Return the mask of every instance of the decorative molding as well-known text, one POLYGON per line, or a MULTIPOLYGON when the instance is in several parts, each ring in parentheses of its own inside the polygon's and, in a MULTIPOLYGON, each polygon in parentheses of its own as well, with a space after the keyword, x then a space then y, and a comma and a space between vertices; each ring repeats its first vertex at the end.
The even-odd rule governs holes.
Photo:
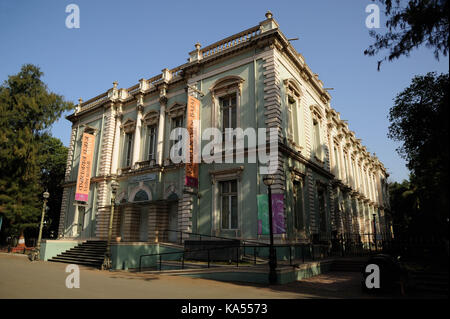
POLYGON ((125 133, 131 133, 135 131, 136 127, 136 121, 129 119, 123 123, 121 127, 122 131, 125 133))
POLYGON ((178 102, 174 102, 168 109, 167 107, 166 113, 168 114, 169 118, 175 118, 180 116, 184 116, 186 108, 186 104, 178 102))
POLYGON ((209 171, 209 176, 210 174, 212 184, 216 184, 217 181, 223 181, 227 180, 236 179, 241 180, 242 173, 244 169, 244 166, 240 166, 234 168, 222 170, 209 171))
POLYGON ((226 76, 217 80, 212 86, 210 89, 210 91, 212 95, 216 95, 220 94, 220 92, 224 91, 228 93, 235 89, 236 87, 239 89, 239 93, 241 96, 242 92, 242 84, 245 80, 238 76, 234 75, 229 75, 231 76, 226 76))
POLYGON ((159 112, 154 110, 151 110, 144 115, 143 120, 144 125, 150 126, 155 125, 157 125, 159 120, 159 112))

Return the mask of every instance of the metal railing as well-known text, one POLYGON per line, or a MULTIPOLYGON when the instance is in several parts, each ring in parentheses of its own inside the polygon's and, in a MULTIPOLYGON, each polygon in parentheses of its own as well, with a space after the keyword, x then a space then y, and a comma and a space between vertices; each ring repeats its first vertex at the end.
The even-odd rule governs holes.
POLYGON ((248 243, 256 245, 264 246, 268 246, 270 244, 262 242, 245 239, 217 236, 198 233, 192 232, 188 232, 176 230, 175 230, 166 229, 159 232, 162 233, 165 238, 168 238, 168 234, 172 232, 175 233, 179 234, 181 236, 177 236, 177 240, 180 245, 183 244, 183 240, 191 239, 192 240, 198 238, 199 241, 202 241, 202 238, 207 238, 223 240, 232 241, 238 241, 238 240, 244 243, 248 243), (187 235, 188 236, 183 236, 183 235, 187 235))
MULTIPOLYGON (((369 233, 363 234, 347 233, 333 236, 326 234, 312 236, 308 243, 297 243, 275 244, 277 262, 281 265, 288 266, 297 266, 306 262, 322 260, 333 257, 367 257, 374 254, 383 253, 406 256, 413 255, 418 251, 431 250, 435 252, 445 244, 436 239, 415 237, 403 238, 392 238, 388 233, 374 234, 369 233)), ((162 253, 146 254, 140 256, 138 272, 143 270, 143 258, 154 257, 156 264, 148 268, 155 268, 163 271, 163 262, 175 262, 168 266, 175 266, 185 269, 187 261, 200 261, 204 263, 195 263, 195 267, 203 268, 218 267, 217 262, 228 261, 228 265, 234 264, 238 265, 255 266, 267 264, 269 256, 269 244, 258 242, 256 244, 246 240, 238 243, 230 243, 226 241, 236 241, 240 239, 177 231, 181 233, 200 236, 197 238, 217 238, 223 240, 225 244, 214 247, 205 247, 197 249, 186 249, 182 251, 162 253), (220 250, 226 251, 220 254, 220 250)))

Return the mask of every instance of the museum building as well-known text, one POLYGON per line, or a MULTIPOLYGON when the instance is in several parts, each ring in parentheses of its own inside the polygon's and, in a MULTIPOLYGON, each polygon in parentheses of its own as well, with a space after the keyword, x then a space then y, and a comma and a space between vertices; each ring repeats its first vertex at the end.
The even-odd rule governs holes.
MULTIPOLYGON (((368 234, 392 235, 386 169, 375 155, 370 153, 331 105, 331 97, 318 76, 309 68, 301 54, 297 52, 280 29, 269 11, 265 20, 253 27, 204 47, 197 43, 188 56, 188 62, 172 69, 164 68, 160 74, 141 80, 131 88, 120 88, 116 81, 108 91, 86 101, 79 100, 75 112, 67 117, 72 124, 59 226, 59 239, 107 239, 112 203, 114 207, 112 239, 121 244, 181 243, 193 233, 246 240, 267 242, 268 236, 262 229, 264 215, 259 201, 268 193, 258 163, 248 162, 248 147, 242 163, 200 163, 197 168, 196 184, 187 183, 186 164, 172 162, 169 151, 175 142, 169 138, 173 129, 187 126, 189 96, 199 101, 200 132, 211 127, 223 131, 227 128, 275 128, 277 133, 278 164, 271 189, 273 206, 276 197, 277 228, 275 243, 305 243, 335 236, 360 235, 363 242, 371 240, 368 234), (113 204, 111 200, 112 180, 120 183, 113 204), (77 185, 84 178, 85 193, 78 193, 77 185)), ((203 147, 209 142, 201 139, 199 146, 203 147)))

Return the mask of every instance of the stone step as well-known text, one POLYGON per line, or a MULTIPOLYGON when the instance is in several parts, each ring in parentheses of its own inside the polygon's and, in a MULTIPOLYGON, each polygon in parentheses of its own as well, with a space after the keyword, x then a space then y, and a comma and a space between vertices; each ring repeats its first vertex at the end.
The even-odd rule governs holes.
POLYGON ((93 262, 89 262, 77 260, 62 259, 58 259, 54 258, 53 259, 49 259, 50 262, 56 262, 70 264, 74 264, 92 267, 97 268, 101 268, 102 262, 101 263, 93 262))
POLYGON ((81 259, 104 259, 104 255, 96 255, 82 254, 64 253, 62 254, 57 255, 57 257, 65 257, 81 259))
POLYGON ((99 249, 87 248, 76 247, 68 250, 69 251, 75 251, 75 252, 79 251, 79 252, 83 251, 95 253, 101 253, 106 251, 106 249, 98 248, 99 249))
POLYGON ((107 241, 99 241, 89 240, 82 243, 77 246, 70 249, 48 260, 54 262, 58 262, 76 264, 88 266, 98 268, 100 268, 104 260, 104 256, 107 249, 107 241))
POLYGON ((104 259, 104 257, 97 258, 95 257, 88 257, 90 258, 85 257, 71 256, 58 255, 58 256, 52 258, 52 259, 63 260, 83 261, 90 262, 102 262, 104 259))

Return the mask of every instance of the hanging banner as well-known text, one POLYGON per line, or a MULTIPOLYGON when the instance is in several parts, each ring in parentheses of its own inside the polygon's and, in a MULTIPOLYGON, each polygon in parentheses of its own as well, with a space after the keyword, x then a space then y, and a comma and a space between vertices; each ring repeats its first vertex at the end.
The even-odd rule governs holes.
POLYGON ((273 227, 273 233, 276 234, 282 234, 286 232, 285 230, 284 209, 284 194, 272 194, 272 205, 273 227))
POLYGON ((268 197, 266 194, 257 195, 258 220, 258 235, 269 235, 269 214, 268 197))
POLYGON ((192 96, 188 96, 187 111, 187 130, 189 134, 189 149, 188 147, 189 162, 185 166, 185 170, 186 176, 185 181, 185 185, 191 187, 198 188, 198 180, 199 168, 198 163, 193 159, 198 159, 198 147, 194 147, 194 143, 198 142, 198 125, 199 117, 200 101, 192 96))
POLYGON ((87 133, 83 133, 79 165, 77 182, 76 189, 75 200, 80 201, 87 202, 89 193, 91 173, 92 168, 93 154, 94 150, 95 136, 87 133))
MULTIPOLYGON (((272 198, 271 202, 272 206, 272 212, 273 234, 281 234, 285 233, 284 208, 284 194, 272 194, 272 198)), ((258 235, 269 235, 270 226, 269 225, 269 216, 268 195, 262 194, 257 196, 258 220, 258 235)))

